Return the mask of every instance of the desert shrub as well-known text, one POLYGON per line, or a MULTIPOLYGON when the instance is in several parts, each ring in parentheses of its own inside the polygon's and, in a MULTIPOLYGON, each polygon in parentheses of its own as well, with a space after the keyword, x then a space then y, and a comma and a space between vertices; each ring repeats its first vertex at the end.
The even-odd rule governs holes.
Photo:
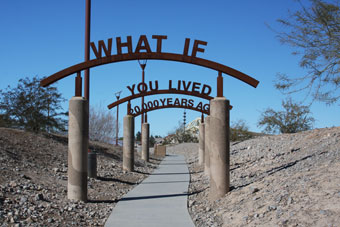
POLYGON ((239 120, 237 121, 232 123, 230 129, 230 141, 243 141, 251 138, 254 137, 254 133, 250 132, 249 129, 249 128, 244 120, 239 120))
POLYGON ((286 101, 282 101, 283 110, 279 111, 276 111, 271 108, 266 109, 262 114, 258 122, 258 126, 265 127, 263 132, 270 133, 275 133, 279 132, 282 133, 294 133, 308 130, 312 129, 315 119, 309 115, 311 114, 309 107, 293 102, 292 99, 287 99, 286 101))

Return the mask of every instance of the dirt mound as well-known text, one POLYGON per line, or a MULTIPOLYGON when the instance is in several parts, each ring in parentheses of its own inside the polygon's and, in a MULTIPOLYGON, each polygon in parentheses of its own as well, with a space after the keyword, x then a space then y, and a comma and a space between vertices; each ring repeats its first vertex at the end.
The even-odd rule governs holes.
MULTIPOLYGON (((231 145, 231 191, 220 200, 209 202, 209 178, 204 175, 202 166, 198 166, 198 144, 182 144, 169 147, 167 151, 186 155, 191 174, 190 193, 188 204, 192 218, 197 226, 340 226, 340 127, 336 128, 320 129, 293 134, 260 137, 231 145)), ((121 169, 122 152, 121 148, 99 143, 92 143, 90 148, 98 153, 98 179, 89 179, 89 203, 74 203, 66 199, 67 169, 67 137, 48 134, 33 134, 17 130, 0 128, 0 222, 5 226, 19 224, 26 226, 34 225, 55 226, 84 226, 103 225, 118 199, 146 177, 159 162, 153 158, 151 164, 146 164, 136 155, 136 173, 124 173, 121 169)))
POLYGON ((189 202, 189 209, 196 226, 331 226, 339 226, 340 218, 340 128, 317 129, 300 133, 269 136, 265 136, 231 145, 231 191, 223 198, 213 202, 209 202, 209 178, 204 175, 203 168, 197 164, 198 144, 179 145, 179 149, 173 148, 176 152, 180 151, 187 156, 188 162, 190 164, 191 178, 189 202))
POLYGON ((117 201, 132 188, 146 177, 157 166, 158 160, 151 159, 152 163, 145 164, 136 153, 135 167, 137 171, 132 173, 126 173, 122 171, 122 152, 121 147, 100 143, 90 143, 90 150, 98 152, 98 179, 89 179, 88 186, 88 193, 89 203, 67 201, 67 137, 53 134, 36 134, 13 129, 0 128, 0 222, 4 226, 19 224, 26 226, 34 225, 55 226, 84 226, 103 225, 117 201))

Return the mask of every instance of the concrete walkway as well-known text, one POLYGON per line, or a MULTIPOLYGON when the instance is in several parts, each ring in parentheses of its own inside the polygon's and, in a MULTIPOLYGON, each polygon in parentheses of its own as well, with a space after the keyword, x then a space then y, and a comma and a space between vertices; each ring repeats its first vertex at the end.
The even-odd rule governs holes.
POLYGON ((105 225, 105 226, 128 227, 160 227, 195 227, 187 210, 187 193, 190 177, 186 162, 184 157, 180 155, 169 155, 164 159, 156 170, 146 179, 143 182, 128 193, 121 199, 113 210, 105 225))

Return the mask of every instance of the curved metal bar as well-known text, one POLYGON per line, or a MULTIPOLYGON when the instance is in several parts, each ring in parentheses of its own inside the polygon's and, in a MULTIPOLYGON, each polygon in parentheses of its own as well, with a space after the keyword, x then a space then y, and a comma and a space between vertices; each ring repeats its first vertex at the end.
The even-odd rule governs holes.
POLYGON ((41 86, 45 87, 59 80, 77 72, 94 67, 101 65, 118 62, 142 59, 157 60, 162 60, 175 61, 187 63, 201 66, 219 71, 231 76, 244 82, 256 88, 259 82, 259 81, 239 71, 224 65, 208 60, 200 58, 188 56, 183 55, 174 53, 160 53, 154 52, 150 53, 146 53, 136 53, 113 55, 97 59, 95 59, 77 64, 62 70, 40 81, 41 86))
POLYGON ((178 90, 155 90, 151 91, 140 93, 126 97, 110 104, 108 105, 108 109, 111 109, 118 105, 136 98, 154 95, 163 94, 181 94, 185 95, 194 96, 204 99, 209 100, 213 99, 213 97, 207 95, 203 95, 199 93, 186 91, 178 90))
POLYGON ((173 105, 168 105, 166 106, 160 106, 152 108, 144 109, 144 110, 134 114, 130 114, 135 117, 136 117, 144 113, 145 113, 156 110, 170 108, 175 108, 188 109, 203 113, 207 115, 211 114, 210 113, 209 109, 208 111, 193 107, 187 106, 175 105, 177 106, 173 105))

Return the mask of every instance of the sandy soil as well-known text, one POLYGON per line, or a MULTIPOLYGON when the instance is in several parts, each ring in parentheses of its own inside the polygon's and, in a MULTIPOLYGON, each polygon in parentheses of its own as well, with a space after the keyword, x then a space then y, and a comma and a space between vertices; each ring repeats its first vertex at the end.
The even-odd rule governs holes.
POLYGON ((334 128, 319 129, 293 134, 287 134, 272 136, 265 136, 239 143, 232 143, 231 150, 231 191, 222 198, 216 201, 209 201, 209 177, 204 175, 203 167, 198 165, 198 144, 183 144, 172 147, 172 151, 186 155, 191 173, 190 194, 188 204, 189 210, 196 226, 335 226, 340 226, 340 127, 334 128))
POLYGON ((136 152, 136 172, 128 173, 122 171, 122 151, 120 147, 99 143, 91 143, 90 149, 98 153, 97 157, 98 167, 98 179, 89 179, 88 186, 88 203, 67 201, 67 137, 48 134, 35 134, 12 129, 0 128, 0 220, 1 226, 102 226, 105 222, 118 200, 146 177, 157 166, 160 161, 152 156, 151 163, 144 163, 136 152))
MULTIPOLYGON (((238 143, 231 143, 231 191, 218 201, 209 201, 209 176, 205 176, 203 167, 198 165, 198 144, 181 144, 168 147, 167 151, 186 155, 191 175, 189 190, 188 209, 196 226, 326 226, 340 226, 340 128, 318 129, 301 133, 272 136, 264 136, 238 143)), ((121 170, 122 154, 121 148, 99 143, 91 143, 91 150, 98 152, 98 179, 89 179, 89 203, 71 202, 66 199, 67 169, 67 138, 62 136, 43 134, 38 135, 17 130, 0 128, 0 223, 4 226, 102 226, 118 200, 146 177, 156 167, 160 160, 154 157, 149 163, 142 162, 136 152, 136 173, 126 173, 121 170)))

